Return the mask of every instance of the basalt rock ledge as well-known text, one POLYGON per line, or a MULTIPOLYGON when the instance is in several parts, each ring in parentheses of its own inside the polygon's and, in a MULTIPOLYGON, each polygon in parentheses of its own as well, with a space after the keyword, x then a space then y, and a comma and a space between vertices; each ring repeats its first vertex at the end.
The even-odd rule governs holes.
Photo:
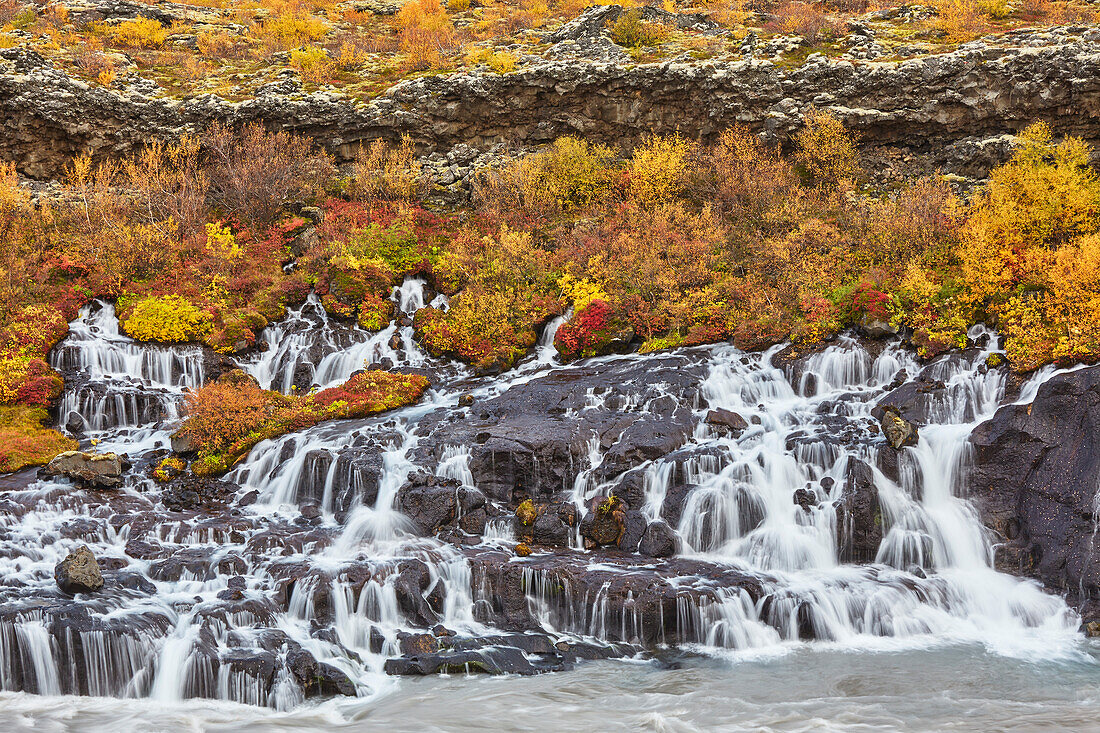
POLYGON ((706 141, 738 122, 780 141, 796 129, 809 106, 831 110, 858 134, 865 148, 899 148, 926 156, 921 164, 976 178, 1006 157, 1013 134, 1035 121, 1046 120, 1056 132, 1100 142, 1100 77, 1095 73, 1100 54, 1083 40, 1036 48, 993 47, 977 43, 952 52, 893 62, 852 62, 815 54, 795 69, 764 60, 653 63, 635 65, 577 60, 552 60, 506 74, 466 72, 403 81, 373 100, 356 100, 331 92, 269 91, 235 103, 210 95, 181 99, 169 98, 153 85, 133 85, 121 90, 91 86, 56 69, 32 51, 17 48, 0 51, 0 158, 16 162, 22 174, 42 179, 58 176, 74 153, 106 158, 126 153, 153 138, 172 139, 216 120, 236 125, 250 121, 311 136, 342 159, 348 159, 360 142, 409 134, 423 153, 446 152, 460 145, 482 150, 501 143, 519 148, 537 146, 566 134, 580 134, 591 140, 628 145, 648 133, 679 133, 706 141))

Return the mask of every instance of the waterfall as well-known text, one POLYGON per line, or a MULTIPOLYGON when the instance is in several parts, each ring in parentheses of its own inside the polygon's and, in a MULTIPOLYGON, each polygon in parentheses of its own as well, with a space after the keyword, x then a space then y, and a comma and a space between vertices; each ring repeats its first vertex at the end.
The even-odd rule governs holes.
MULTIPOLYGON (((1006 401, 1004 372, 982 367, 999 345, 996 334, 977 328, 970 335, 987 346, 921 364, 896 341, 871 351, 849 336, 791 366, 782 366, 780 347, 755 355, 724 345, 687 350, 699 365, 696 400, 682 400, 656 375, 642 385, 580 386, 559 419, 570 422, 608 413, 660 422, 673 410, 693 418, 684 448, 630 465, 643 523, 667 519, 681 542, 679 556, 666 562, 629 554, 585 551, 576 525, 560 548, 514 557, 513 506, 488 500, 485 533, 453 543, 420 535, 399 508, 399 490, 415 475, 454 492, 452 525, 464 517, 459 496, 477 492, 487 466, 475 443, 425 441, 434 425, 497 419, 475 405, 544 379, 568 384, 595 370, 642 364, 660 356, 615 356, 576 365, 558 363, 552 339, 569 314, 546 323, 533 354, 503 377, 475 377, 471 370, 431 358, 417 347, 409 319, 429 301, 423 278, 407 278, 391 292, 396 319, 376 334, 329 317, 315 295, 262 333, 268 348, 240 359, 241 368, 279 391, 337 384, 365 366, 432 369, 433 389, 420 404, 375 417, 330 422, 261 442, 213 488, 181 491, 132 474, 118 492, 80 492, 61 480, 42 480, 4 496, 10 510, 0 515, 0 571, 9 582, 0 605, 14 610, 0 618, 0 688, 12 690, 178 700, 205 696, 288 711, 318 692, 296 675, 305 662, 351 682, 343 692, 368 698, 393 688, 385 662, 402 654, 405 634, 456 634, 464 641, 506 633, 489 623, 504 597, 554 639, 597 644, 676 645, 703 654, 782 649, 814 638, 858 649, 883 643, 978 642, 1001 654, 1056 653, 1074 641, 1077 619, 1059 598, 993 569, 990 538, 961 488, 971 459, 968 435, 1006 401), (917 443, 896 453, 896 472, 886 471, 877 459, 884 446, 875 415, 893 389, 919 381, 944 385, 922 403, 926 415, 917 443), (104 591, 51 602, 53 566, 80 543, 87 544, 105 565, 104 591), (851 562, 842 541, 854 521, 846 503, 871 487, 877 496, 882 538, 860 565, 851 562), (724 431, 706 421, 709 410, 730 410, 744 418, 744 430, 724 431), (663 584, 667 591, 653 607, 646 585, 663 584), (683 497, 681 511, 668 520, 666 505, 683 497)), ((145 465, 158 459, 186 391, 206 382, 202 347, 142 345, 122 335, 109 302, 84 308, 50 362, 68 376, 60 419, 79 424, 98 449, 123 451, 145 465)), ((587 427, 569 433, 570 469, 554 499, 583 513, 589 501, 619 486, 614 441, 587 427)), ((1024 384, 1019 400, 1033 399, 1049 368, 1024 384)))
MULTIPOLYGON (((372 364, 384 364, 395 367, 423 365, 426 357, 415 342, 412 326, 399 324, 401 317, 411 318, 418 309, 425 307, 425 288, 427 284, 423 278, 411 277, 392 289, 391 296, 398 318, 380 331, 373 332, 337 321, 327 314, 316 294, 311 294, 303 305, 290 310, 286 318, 266 328, 259 338, 269 346, 266 350, 241 361, 241 367, 257 379, 261 385, 285 393, 290 393, 294 387, 305 389, 314 384, 321 388, 335 386, 347 380, 351 374, 372 364)), ((441 307, 446 304, 446 297, 440 295, 431 304, 441 307)))

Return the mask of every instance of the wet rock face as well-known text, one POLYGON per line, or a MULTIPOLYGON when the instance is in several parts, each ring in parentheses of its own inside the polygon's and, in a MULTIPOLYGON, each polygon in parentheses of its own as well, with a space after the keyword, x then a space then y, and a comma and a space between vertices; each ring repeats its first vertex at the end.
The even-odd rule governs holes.
POLYGON ((54 574, 58 587, 66 594, 74 595, 78 593, 91 593, 103 588, 104 582, 99 565, 94 555, 87 546, 82 546, 72 552, 55 567, 54 574))
POLYGON ((125 465, 125 459, 113 453, 100 454, 92 452, 69 451, 56 456, 44 470, 45 475, 68 477, 79 485, 95 488, 114 488, 121 485, 125 465))
MULTIPOLYGON (((975 464, 968 478, 968 496, 978 508, 984 522, 999 538, 995 564, 1002 570, 1039 579, 1049 587, 1063 590, 1071 601, 1082 604, 1081 589, 1089 599, 1100 595, 1100 544, 1095 536, 1096 501, 1100 471, 1100 368, 1094 367, 1055 376, 1041 386, 1033 404, 1003 406, 991 419, 977 427, 971 437, 975 464)), ((1086 618, 1100 618, 1100 609, 1086 608, 1086 618)))
POLYGON ((487 516, 485 496, 476 489, 464 486, 454 479, 443 479, 433 476, 421 475, 402 487, 398 493, 398 506, 403 513, 410 518, 422 535, 429 536, 435 534, 445 527, 458 527, 469 534, 480 535, 484 530, 487 516))
POLYGON ((697 420, 689 407, 697 402, 699 385, 706 370, 705 352, 575 368, 567 372, 558 372, 512 387, 495 398, 480 401, 458 420, 447 410, 428 415, 416 426, 420 439, 415 462, 435 466, 448 446, 469 446, 469 467, 477 487, 490 499, 516 506, 527 497, 539 503, 558 501, 570 490, 578 474, 589 468, 593 441, 602 455, 597 477, 606 480, 644 462, 667 455, 688 441, 697 420))
POLYGON ((575 552, 535 555, 516 561, 507 553, 483 550, 470 552, 474 588, 478 589, 475 607, 479 620, 509 630, 540 630, 540 621, 533 616, 529 596, 537 597, 541 613, 548 613, 555 630, 586 633, 596 630, 608 644, 617 647, 613 656, 628 655, 639 649, 617 646, 691 643, 705 639, 708 632, 707 624, 693 624, 678 613, 677 608, 705 609, 722 600, 717 588, 736 589, 755 601, 766 595, 761 579, 729 567, 679 558, 658 560, 614 554, 602 555, 598 567, 592 567, 591 555, 575 552), (600 598, 598 606, 591 603, 594 598, 600 598))
POLYGON ((849 462, 842 498, 837 502, 837 544, 842 561, 857 563, 874 562, 880 544, 884 536, 882 512, 872 470, 866 463, 853 459, 849 462))

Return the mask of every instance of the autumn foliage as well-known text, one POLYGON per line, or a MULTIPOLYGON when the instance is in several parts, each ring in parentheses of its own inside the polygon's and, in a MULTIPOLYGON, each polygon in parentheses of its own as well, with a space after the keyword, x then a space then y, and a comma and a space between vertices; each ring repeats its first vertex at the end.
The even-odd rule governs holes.
POLYGON ((197 457, 192 469, 196 474, 207 475, 223 473, 260 441, 307 428, 325 420, 361 417, 414 403, 420 399, 429 384, 424 376, 375 371, 357 373, 342 385, 304 396, 284 395, 274 391, 261 389, 254 379, 240 371, 232 371, 199 390, 189 393, 186 406, 187 418, 175 436, 190 444, 197 457))
MULTIPOLYGON (((510 368, 528 353, 552 318, 571 313, 554 342, 564 360, 634 348, 649 351, 723 341, 756 350, 788 340, 811 346, 848 328, 897 331, 926 357, 966 345, 969 326, 984 321, 999 328, 1010 363, 1017 369, 1100 360, 1100 176, 1090 167, 1088 146, 1037 124, 1018 136, 1014 155, 966 202, 938 177, 926 177, 880 193, 866 187, 855 141, 834 116, 812 111, 785 154, 745 128, 732 128, 706 144, 674 136, 644 138, 628 151, 569 137, 480 173, 470 207, 430 211, 419 201, 426 185, 411 141, 367 144, 346 177, 306 140, 257 128, 212 128, 203 135, 151 146, 117 162, 76 159, 58 197, 34 203, 9 164, 0 167, 0 406, 7 410, 0 434, 0 466, 25 465, 63 443, 59 434, 43 430, 40 412, 60 395, 62 384, 45 359, 81 306, 98 297, 115 301, 124 331, 141 341, 201 342, 227 354, 254 347, 263 328, 314 292, 331 315, 379 331, 395 316, 391 293, 407 276, 421 277, 448 302, 419 309, 412 324, 424 349, 495 373, 510 368)), ((358 415, 414 401, 426 387, 415 378, 367 372, 339 388, 304 397, 278 396, 244 380, 214 384, 192 398, 189 427, 202 447, 199 470, 220 472, 256 441, 325 419, 358 415)), ((437 14, 430 3, 408 16, 437 14)))

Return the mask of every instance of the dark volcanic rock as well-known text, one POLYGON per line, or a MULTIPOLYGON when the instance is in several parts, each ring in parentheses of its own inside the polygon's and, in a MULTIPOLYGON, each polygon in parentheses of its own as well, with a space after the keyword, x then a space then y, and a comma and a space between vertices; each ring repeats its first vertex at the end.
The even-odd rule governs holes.
POLYGON ((873 562, 884 535, 882 513, 871 467, 855 458, 849 460, 842 497, 837 503, 837 545, 842 561, 860 563, 873 562))
POLYGON ((486 498, 476 489, 465 486, 453 479, 444 479, 420 473, 398 491, 398 508, 411 519, 420 533, 425 536, 431 536, 443 528, 457 526, 469 534, 480 534, 484 531, 486 520, 486 498))
POLYGON ((618 553, 593 555, 573 551, 536 555, 517 560, 506 552, 478 550, 470 553, 477 619, 510 630, 541 630, 540 621, 533 616, 528 594, 538 597, 540 612, 548 614, 554 629, 589 635, 597 623, 606 642, 650 646, 704 641, 708 632, 706 625, 695 626, 683 609, 705 608, 725 597, 722 592, 742 592, 755 601, 765 596, 759 579, 735 568, 680 558, 657 560, 618 553))
POLYGON ((739 414, 730 410, 720 408, 711 410, 706 414, 705 422, 723 432, 736 436, 740 435, 748 426, 748 422, 739 414))
POLYGON ((638 551, 643 555, 651 557, 662 558, 670 557, 678 553, 680 545, 679 535, 664 521, 657 521, 648 525, 640 540, 638 551))
POLYGON ((287 665, 307 696, 356 695, 356 685, 342 672, 328 664, 319 662, 306 650, 299 647, 290 650, 287 654, 287 665))
POLYGON ((63 560, 55 566, 54 576, 58 586, 64 593, 70 594, 95 592, 103 587, 104 581, 96 558, 87 546, 81 546, 72 552, 63 560))
POLYGON ((224 510, 226 505, 237 490, 236 485, 214 478, 198 477, 188 472, 162 489, 161 501, 167 508, 176 511, 190 511, 217 514, 224 510))
POLYGON ((687 406, 697 401, 699 384, 707 368, 701 351, 674 355, 608 362, 554 371, 542 377, 515 385, 497 397, 480 402, 466 419, 453 419, 453 412, 439 411, 423 418, 416 428, 421 437, 415 459, 423 466, 439 462, 448 446, 467 446, 470 452, 469 467, 476 485, 489 499, 515 505, 528 497, 542 504, 560 500, 580 472, 590 468, 589 453, 596 442, 603 457, 597 476, 603 481, 677 449, 688 440, 697 420, 687 406))
POLYGON ((1003 406, 991 419, 977 427, 971 437, 976 463, 969 475, 969 496, 978 508, 984 522, 1004 541, 998 546, 996 562, 999 569, 1037 578, 1049 587, 1065 591, 1072 602, 1082 603, 1081 589, 1087 598, 1100 595, 1100 548, 1096 538, 1097 478, 1100 473, 1100 368, 1094 367, 1055 376, 1041 386, 1033 404, 1003 406))
POLYGON ((1024 50, 969 43, 958 50, 894 62, 863 64, 820 56, 795 65, 740 59, 724 61, 636 63, 592 63, 584 58, 532 64, 506 75, 471 71, 406 79, 369 102, 329 92, 302 95, 293 83, 260 90, 256 97, 235 103, 207 94, 184 100, 90 86, 44 62, 22 58, 0 77, 0 114, 7 124, 0 146, 0 157, 15 162, 22 173, 37 177, 59 176, 73 156, 84 152, 98 159, 133 151, 154 139, 176 139, 182 134, 196 134, 216 120, 235 125, 255 121, 267 127, 307 134, 347 161, 363 142, 378 138, 395 141, 408 132, 419 149, 441 152, 463 145, 484 149, 505 141, 522 148, 539 145, 581 130, 588 140, 630 146, 648 134, 678 132, 691 138, 712 140, 735 123, 782 141, 799 129, 807 108, 826 105, 869 147, 900 146, 926 155, 930 171, 945 164, 950 172, 979 177, 1003 159, 1009 144, 998 136, 1013 133, 1038 120, 1049 122, 1057 134, 1076 134, 1093 143, 1097 138, 1096 111, 1100 89, 1093 77, 1092 44, 1079 38, 1024 50), (980 88, 980 96, 957 92, 980 88))

